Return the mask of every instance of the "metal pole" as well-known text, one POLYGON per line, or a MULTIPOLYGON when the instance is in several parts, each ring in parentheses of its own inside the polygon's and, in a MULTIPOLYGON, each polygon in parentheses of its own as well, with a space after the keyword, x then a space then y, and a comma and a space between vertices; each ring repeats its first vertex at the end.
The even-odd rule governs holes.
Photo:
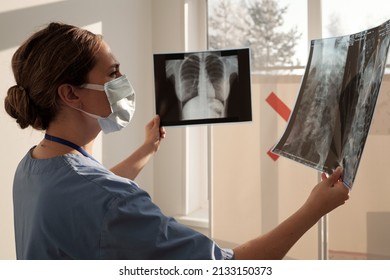
MULTIPOLYGON (((318 259, 321 260, 327 260, 328 258, 328 214, 327 214, 322 217, 321 218, 318 223, 318 259)), ((318 176, 318 183, 321 182, 321 174, 319 171, 318 176)))
POLYGON ((207 155, 208 183, 208 189, 209 211, 209 237, 212 238, 214 237, 213 220, 213 131, 211 125, 207 125, 207 155))
MULTIPOLYGON (((309 42, 313 39, 317 39, 322 37, 322 0, 307 0, 307 5, 308 11, 307 9, 308 21, 308 38, 309 42)), ((328 235, 327 222, 327 215, 323 216, 318 223, 318 259, 323 260, 328 259, 328 238, 327 233, 328 235)), ((318 182, 321 182, 321 173, 319 173, 318 182)), ((308 44, 309 49, 311 44, 308 44)))
POLYGON ((328 214, 326 214, 326 215, 322 217, 318 223, 318 259, 323 260, 328 260, 328 214))

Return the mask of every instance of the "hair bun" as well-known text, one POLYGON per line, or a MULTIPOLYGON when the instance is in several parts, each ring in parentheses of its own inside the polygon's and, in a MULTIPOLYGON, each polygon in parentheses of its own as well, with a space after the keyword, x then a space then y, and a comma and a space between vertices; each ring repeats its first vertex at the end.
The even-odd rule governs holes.
POLYGON ((19 85, 14 85, 8 89, 6 97, 4 103, 6 112, 17 121, 21 128, 25 128, 35 121, 36 116, 32 111, 30 107, 31 106, 30 102, 30 98, 25 88, 19 85))
POLYGON ((24 89, 25 88, 19 85, 17 85, 15 86, 19 88, 18 89, 22 92, 26 92, 26 90, 24 89))

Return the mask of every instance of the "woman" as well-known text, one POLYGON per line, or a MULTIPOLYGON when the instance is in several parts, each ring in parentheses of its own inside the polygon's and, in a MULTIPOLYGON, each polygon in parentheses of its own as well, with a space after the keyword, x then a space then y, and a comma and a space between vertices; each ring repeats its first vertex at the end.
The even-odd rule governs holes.
POLYGON ((126 76, 120 74, 119 63, 101 37, 74 26, 52 22, 45 28, 32 35, 14 54, 12 64, 16 85, 9 89, 5 101, 5 108, 9 115, 16 119, 21 128, 32 127, 46 132, 44 139, 27 153, 18 166, 14 181, 14 211, 17 259, 232 259, 281 259, 298 239, 324 215, 348 200, 348 191, 339 180, 342 169, 338 169, 328 178, 323 174, 323 181, 315 187, 304 205, 295 213, 272 231, 233 249, 222 249, 207 237, 180 224, 163 214, 146 193, 133 181, 152 155, 158 150, 161 141, 165 136, 165 130, 160 128, 158 115, 146 125, 146 135, 144 144, 125 160, 108 170, 92 157, 93 141, 102 129, 104 133, 114 132, 126 126, 131 121, 135 107, 135 93, 126 76))

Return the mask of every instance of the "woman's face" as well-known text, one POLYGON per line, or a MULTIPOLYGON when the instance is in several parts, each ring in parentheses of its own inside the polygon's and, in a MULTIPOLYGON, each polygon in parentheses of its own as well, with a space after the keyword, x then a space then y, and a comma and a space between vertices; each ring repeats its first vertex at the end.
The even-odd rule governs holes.
MULTIPOLYGON (((87 83, 93 84, 104 85, 105 83, 122 76, 119 70, 119 63, 112 54, 110 49, 108 45, 103 41, 101 48, 97 54, 95 67, 89 72, 87 79, 87 83)), ((111 113, 111 109, 106 95, 104 91, 93 90, 91 89, 82 88, 83 92, 82 96, 83 98, 83 107, 81 109, 90 113, 103 117, 107 117, 111 113)))

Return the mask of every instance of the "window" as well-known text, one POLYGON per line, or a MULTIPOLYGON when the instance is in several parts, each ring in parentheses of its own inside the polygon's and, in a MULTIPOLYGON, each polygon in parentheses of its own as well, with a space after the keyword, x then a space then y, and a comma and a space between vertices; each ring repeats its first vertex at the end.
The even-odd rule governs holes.
POLYGON ((259 74, 291 74, 302 73, 303 66, 306 61, 307 51, 307 22, 306 17, 296 16, 297 14, 301 14, 307 10, 307 0, 249 0, 245 1, 241 0, 209 0, 208 17, 209 47, 212 49, 246 47, 250 47, 252 58, 252 72, 259 74))
MULTIPOLYGON (((209 45, 210 49, 245 47, 250 47, 252 52, 252 70, 254 74, 278 75, 283 74, 302 74, 306 63, 308 52, 308 29, 314 22, 308 23, 308 17, 303 15, 308 13, 309 0, 208 0, 208 21, 209 45)), ((368 2, 363 0, 347 1, 330 0, 324 1, 312 1, 311 5, 319 5, 314 13, 320 13, 310 18, 322 19, 322 33, 311 39, 339 36, 356 33, 366 29, 374 27, 389 19, 386 7, 388 0, 375 0, 368 2)))
MULTIPOLYGON (((322 32, 324 37, 331 37, 357 33, 363 30, 375 27, 390 19, 388 9, 386 8, 388 4, 388 0, 372 0, 368 2, 363 0, 353 1, 352 6, 350 1, 325 0, 327 1, 322 1, 322 18, 323 22, 322 27, 322 32)), ((387 65, 385 72, 386 74, 390 74, 390 56, 388 56, 387 65)))

